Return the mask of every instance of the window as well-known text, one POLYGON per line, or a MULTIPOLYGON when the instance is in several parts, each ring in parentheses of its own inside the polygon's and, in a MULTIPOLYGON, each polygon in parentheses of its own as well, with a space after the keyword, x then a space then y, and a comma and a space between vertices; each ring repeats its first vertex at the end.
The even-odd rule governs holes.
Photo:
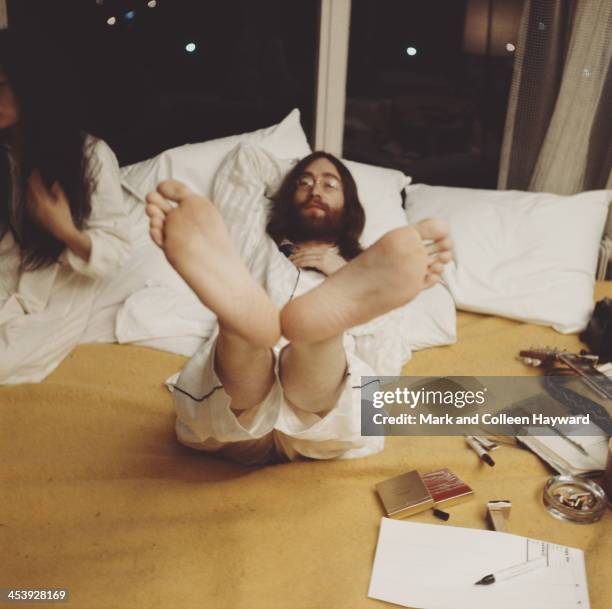
POLYGON ((306 133, 312 132, 318 28, 318 2, 310 0, 259 0, 226 0, 222 2, 207 0, 52 0, 8 0, 9 23, 26 31, 42 27, 52 41, 58 43, 73 71, 87 108, 87 129, 111 143, 122 163, 134 162, 151 156, 166 148, 252 130, 277 122, 294 107, 300 108, 306 133))
POLYGON ((523 0, 377 0, 352 0, 344 140, 344 157, 360 161, 398 168, 418 182, 446 185, 495 188, 496 184, 509 88, 512 76, 513 56, 523 0))

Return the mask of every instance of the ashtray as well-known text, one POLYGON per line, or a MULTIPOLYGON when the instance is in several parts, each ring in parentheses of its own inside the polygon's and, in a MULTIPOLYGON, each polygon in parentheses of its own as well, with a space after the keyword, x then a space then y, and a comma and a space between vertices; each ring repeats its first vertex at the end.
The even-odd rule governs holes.
POLYGON ((543 502, 550 514, 559 519, 576 523, 592 523, 601 519, 606 509, 606 497, 602 487, 590 480, 569 475, 560 475, 549 479, 545 485, 543 493, 543 502))

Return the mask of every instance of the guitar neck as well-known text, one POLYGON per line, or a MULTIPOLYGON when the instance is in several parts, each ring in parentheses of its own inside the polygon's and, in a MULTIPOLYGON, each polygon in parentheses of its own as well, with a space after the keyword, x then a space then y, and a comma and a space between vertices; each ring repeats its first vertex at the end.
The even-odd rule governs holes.
POLYGON ((590 363, 587 358, 573 354, 566 353, 562 353, 557 356, 559 360, 577 373, 586 385, 590 387, 596 394, 605 399, 612 399, 612 380, 608 377, 597 370, 591 361, 590 363))

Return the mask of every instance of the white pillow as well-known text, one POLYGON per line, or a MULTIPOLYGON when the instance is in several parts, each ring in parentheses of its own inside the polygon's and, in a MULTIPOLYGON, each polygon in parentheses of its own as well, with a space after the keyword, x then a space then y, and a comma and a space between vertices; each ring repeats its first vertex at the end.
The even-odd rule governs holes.
POLYGON ((406 314, 401 328, 402 336, 410 347, 412 351, 416 351, 432 347, 454 344, 457 338, 456 325, 456 310, 453 298, 446 286, 439 283, 420 292, 415 299, 405 305, 406 314))
POLYGON ((390 230, 407 224, 405 214, 402 208, 401 191, 410 184, 411 178, 396 170, 349 161, 342 159, 353 176, 357 185, 358 195, 366 213, 366 222, 360 242, 364 247, 368 247, 384 234, 390 230))
POLYGON ((311 150, 301 126, 299 110, 295 109, 277 125, 249 133, 193 144, 189 144, 165 151, 153 158, 121 169, 121 183, 132 194, 141 200, 162 181, 171 178, 181 180, 196 192, 211 197, 214 178, 218 168, 225 157, 239 142, 246 141, 260 145, 279 158, 287 159, 300 158, 310 154, 311 150))
MULTIPOLYGON (((228 155, 217 174, 215 184, 215 199, 234 239, 249 251, 258 246, 265 247, 262 237, 265 230, 265 204, 258 188, 251 189, 247 186, 271 180, 265 185, 266 196, 277 189, 278 183, 291 168, 291 164, 266 153, 249 144, 241 144, 242 149, 228 155)), ((401 337, 403 344, 414 350, 453 343, 456 339, 456 312, 453 298, 445 286, 437 285, 422 292, 413 300, 394 312, 394 336, 401 337)), ((348 162, 349 169, 354 172, 359 192, 366 194, 362 201, 367 213, 385 210, 394 220, 382 233, 398 225, 407 225, 401 205, 400 188, 407 179, 399 172, 356 163, 348 162), (400 212, 399 216, 394 213, 396 208, 400 212)), ((322 279, 320 274, 307 271, 301 274, 301 280, 295 290, 295 295, 300 295, 319 284, 322 279)), ((287 297, 281 289, 281 297, 273 299, 280 304, 287 297)), ((375 226, 381 227, 384 215, 375 226)), ((371 330, 370 324, 365 324, 364 328, 371 330)), ((289 281, 293 280, 293 274, 289 273, 289 281)))
POLYGON ((549 325, 564 333, 580 331, 587 323, 593 307, 593 289, 598 250, 612 191, 591 191, 571 196, 513 191, 496 191, 414 185, 406 188, 406 214, 408 222, 415 222, 427 217, 437 217, 449 221, 454 242, 455 263, 448 265, 444 276, 459 309, 503 316, 538 324, 549 325))

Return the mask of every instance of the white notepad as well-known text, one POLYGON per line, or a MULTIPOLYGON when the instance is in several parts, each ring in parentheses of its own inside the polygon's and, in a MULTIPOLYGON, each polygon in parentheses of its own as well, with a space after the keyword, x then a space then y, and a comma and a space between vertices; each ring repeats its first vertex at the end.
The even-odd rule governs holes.
POLYGON ((570 474, 576 476, 591 475, 605 470, 608 450, 608 435, 603 433, 598 435, 582 436, 566 435, 585 449, 588 454, 584 454, 574 445, 559 435, 550 435, 550 429, 544 428, 530 427, 527 434, 516 438, 561 474, 570 474))
POLYGON ((532 609, 590 609, 583 551, 576 549, 505 533, 456 527, 413 523, 382 518, 378 542, 369 589, 369 597, 417 609, 532 609), (488 586, 475 585, 476 581, 489 574, 542 556, 547 556, 547 566, 505 581, 500 581, 488 586))

